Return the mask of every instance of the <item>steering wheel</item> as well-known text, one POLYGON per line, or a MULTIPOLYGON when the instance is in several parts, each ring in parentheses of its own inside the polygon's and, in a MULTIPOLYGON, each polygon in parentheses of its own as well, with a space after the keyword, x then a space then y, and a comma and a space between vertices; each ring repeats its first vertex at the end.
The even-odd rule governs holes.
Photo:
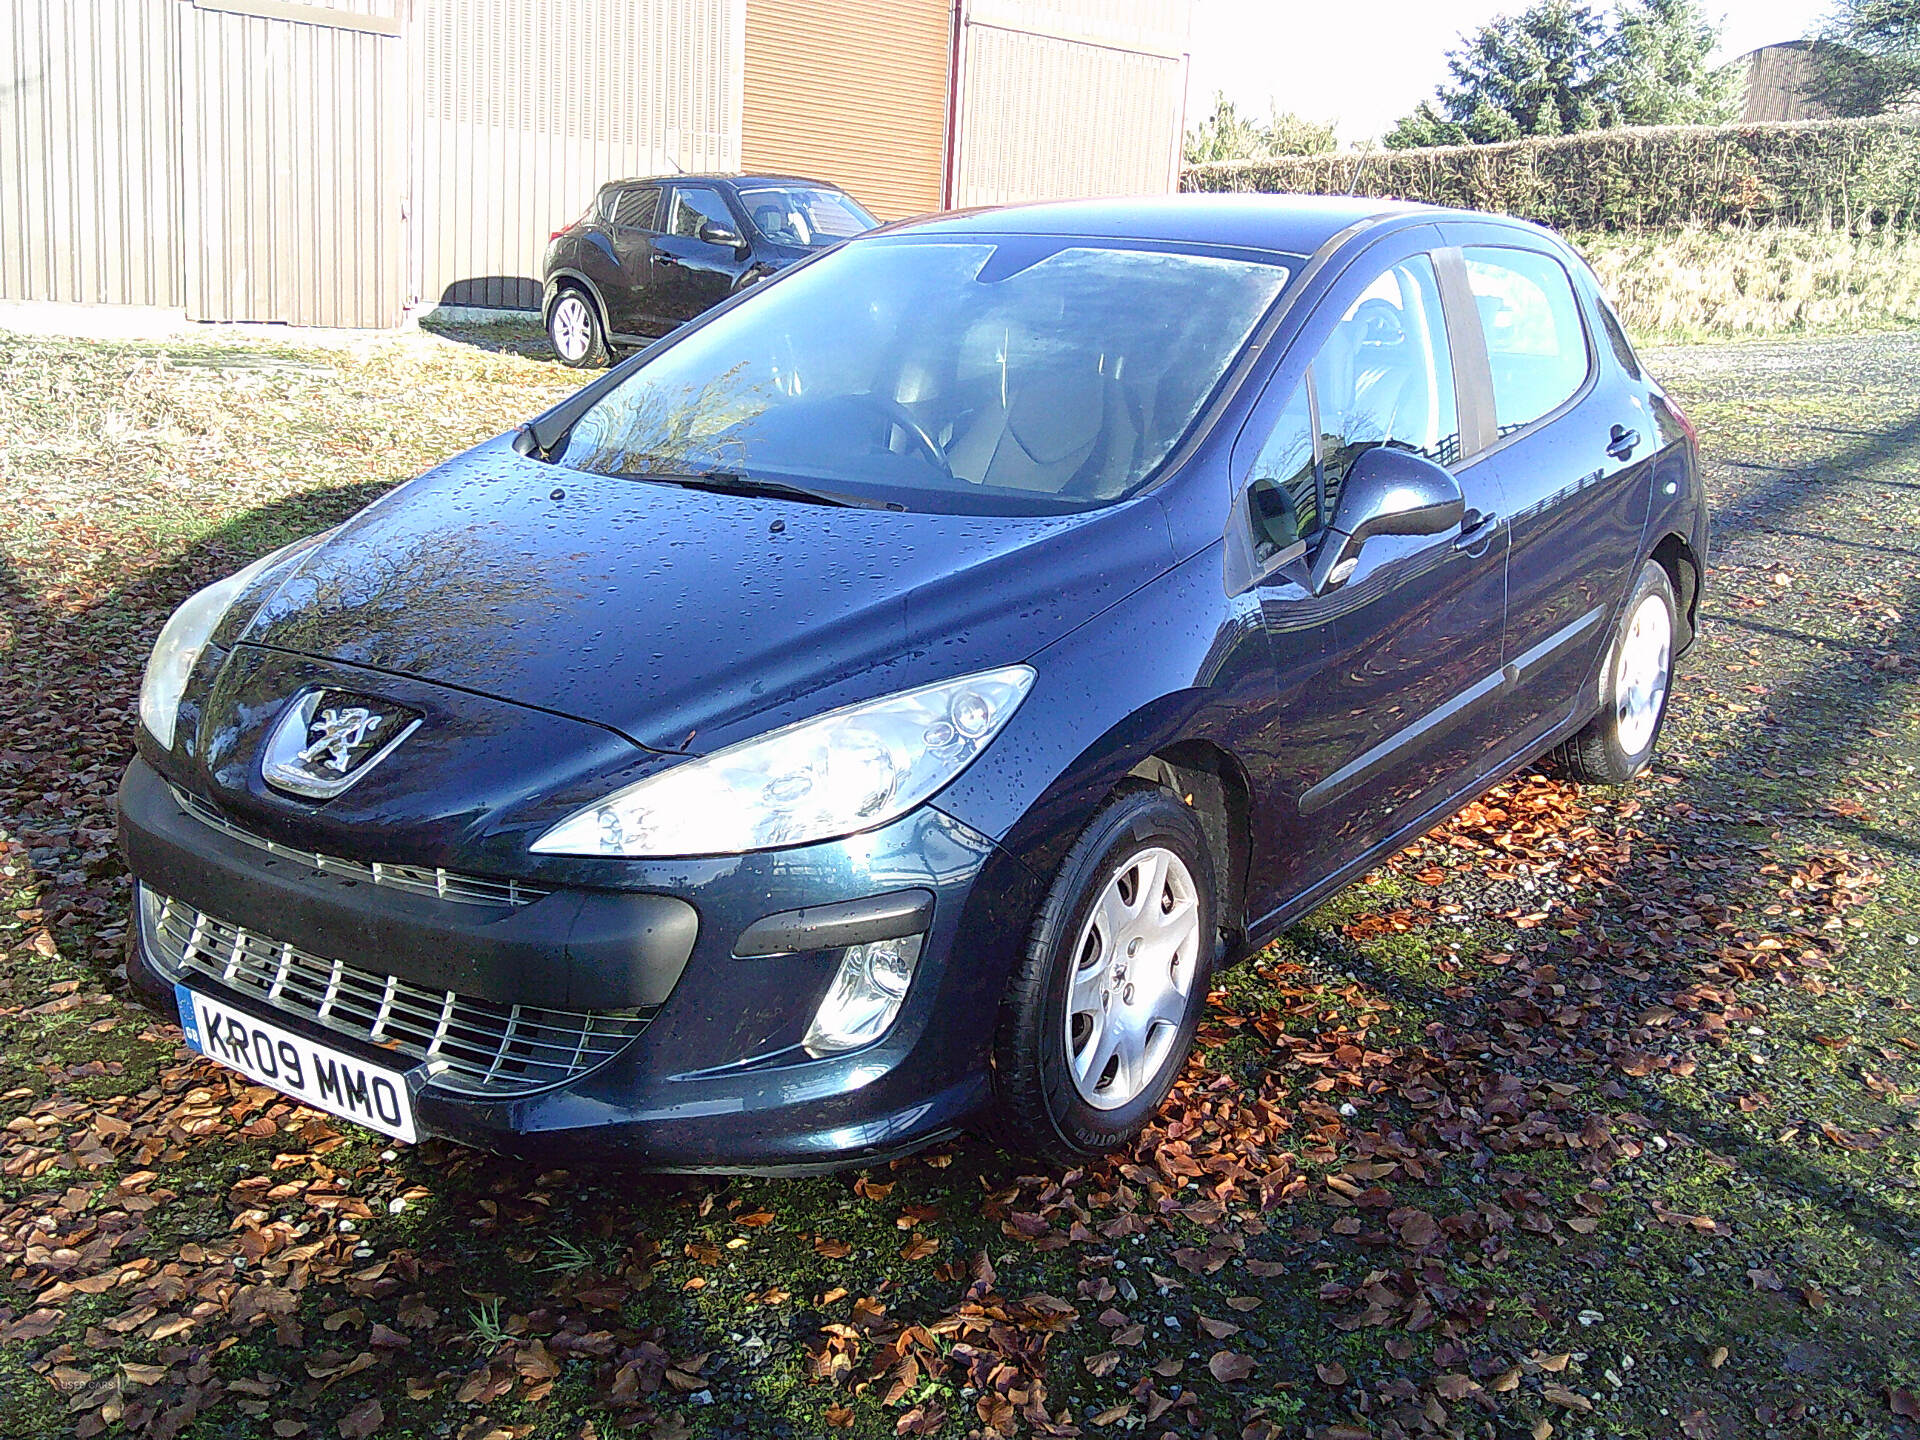
POLYGON ((907 433, 917 444, 920 449, 949 479, 954 478, 952 467, 943 447, 914 415, 899 401, 880 395, 869 394, 862 397, 870 407, 881 413, 889 422, 907 433))

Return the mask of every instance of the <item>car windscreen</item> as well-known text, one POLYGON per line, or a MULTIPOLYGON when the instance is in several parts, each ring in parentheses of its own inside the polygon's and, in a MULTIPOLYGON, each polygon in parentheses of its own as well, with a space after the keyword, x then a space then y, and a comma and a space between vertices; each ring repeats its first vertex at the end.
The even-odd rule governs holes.
POLYGON ((878 221, 847 195, 838 191, 815 187, 777 186, 742 186, 737 192, 756 229, 767 239, 777 244, 815 248, 876 228, 878 221))
POLYGON ((921 509, 1000 514, 1060 513, 1111 502, 1143 486, 1188 432, 1292 272, 1286 257, 1048 237, 924 239, 901 235, 850 243, 760 288, 651 358, 584 412, 571 429, 559 462, 592 473, 677 476, 724 474, 814 486, 921 509))

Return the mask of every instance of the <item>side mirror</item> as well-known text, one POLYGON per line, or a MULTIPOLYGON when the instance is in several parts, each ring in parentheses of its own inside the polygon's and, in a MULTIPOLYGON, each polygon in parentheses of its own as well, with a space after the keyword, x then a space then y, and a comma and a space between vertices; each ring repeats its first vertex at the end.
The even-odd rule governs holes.
POLYGON ((742 243, 740 235, 732 229, 715 221, 706 221, 701 225, 697 237, 705 243, 738 249, 742 243))
POLYGON ((1412 452, 1381 445, 1365 451, 1354 464, 1342 486, 1332 525, 1316 556, 1311 587, 1319 592, 1347 560, 1354 559, 1365 540, 1380 535, 1430 535, 1444 532, 1461 524, 1466 509, 1458 482, 1446 469, 1412 452))

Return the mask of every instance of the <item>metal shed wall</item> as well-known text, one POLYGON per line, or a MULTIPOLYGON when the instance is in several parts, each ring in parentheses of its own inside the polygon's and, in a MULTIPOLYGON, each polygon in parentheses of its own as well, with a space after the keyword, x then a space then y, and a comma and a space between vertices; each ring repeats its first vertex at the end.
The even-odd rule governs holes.
POLYGON ((953 20, 953 0, 747 0, 743 153, 747 168, 805 175, 839 184, 881 218, 889 220, 940 209, 945 186, 953 20))
POLYGON ((190 319, 268 321, 314 326, 391 327, 400 321, 404 305, 403 234, 404 55, 397 0, 311 0, 294 4, 257 0, 198 0, 184 18, 180 146, 184 171, 186 307, 190 319))
POLYGON ((181 5, 175 0, 8 0, 0 9, 0 299, 176 307, 183 303, 178 83, 181 5))
POLYGON ((603 181, 626 176, 739 168, 744 0, 418 0, 414 33, 413 286, 421 303, 527 307, 539 305, 541 262, 549 234, 580 216, 603 181))
POLYGON ((970 0, 963 28, 960 112, 951 202, 958 206, 1128 193, 1165 193, 1177 188, 1187 82, 1191 0, 970 0))

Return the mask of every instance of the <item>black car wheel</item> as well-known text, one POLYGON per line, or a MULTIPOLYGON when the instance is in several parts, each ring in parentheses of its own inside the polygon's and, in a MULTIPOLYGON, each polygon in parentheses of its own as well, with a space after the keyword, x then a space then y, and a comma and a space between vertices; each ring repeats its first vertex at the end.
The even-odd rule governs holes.
POLYGON ((995 1137, 1009 1149, 1060 1162, 1107 1153, 1130 1143, 1165 1098, 1191 1049, 1211 978, 1218 936, 1214 876, 1207 840, 1193 811, 1162 789, 1125 792, 1102 809, 1069 852, 1036 920, 1027 951, 1003 999, 994 1053, 995 1137))
POLYGON ((606 363, 608 352, 604 331, 593 302, 582 290, 570 287, 560 292, 548 314, 547 329, 554 352, 563 363, 573 368, 585 368, 606 363))
POLYGON ((1647 768, 1663 725, 1669 693, 1676 604, 1670 578, 1658 561, 1644 563, 1604 662, 1601 710, 1579 733, 1556 752, 1557 766, 1572 778, 1587 783, 1625 784, 1647 768))

